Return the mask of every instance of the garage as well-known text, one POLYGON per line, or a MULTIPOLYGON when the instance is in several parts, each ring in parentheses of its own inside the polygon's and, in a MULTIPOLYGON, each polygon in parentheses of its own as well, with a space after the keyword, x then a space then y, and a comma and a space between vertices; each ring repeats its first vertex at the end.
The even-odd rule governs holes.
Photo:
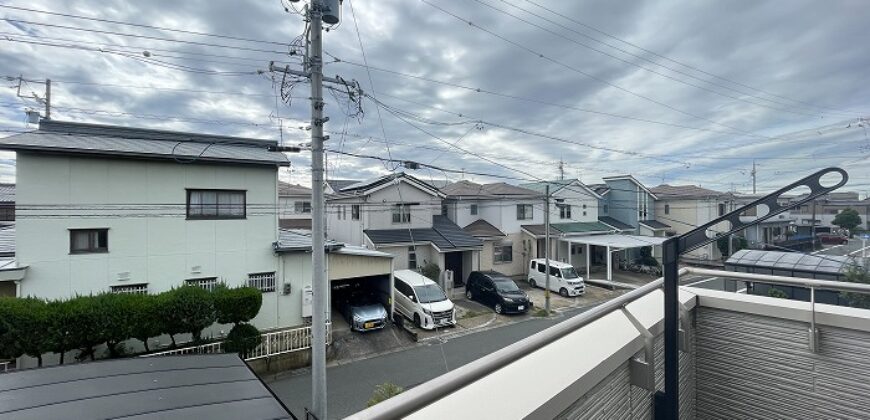
POLYGON ((334 333, 352 329, 347 319, 352 318, 351 309, 359 320, 355 326, 357 330, 375 330, 385 327, 392 309, 392 255, 359 247, 346 247, 330 250, 327 256, 330 290, 331 319, 334 333), (377 305, 383 308, 382 312, 376 309, 377 305))

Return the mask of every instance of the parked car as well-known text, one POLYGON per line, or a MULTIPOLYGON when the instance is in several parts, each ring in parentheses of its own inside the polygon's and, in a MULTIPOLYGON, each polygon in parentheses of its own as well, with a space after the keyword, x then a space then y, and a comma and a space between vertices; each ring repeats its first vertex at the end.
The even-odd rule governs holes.
POLYGON ((502 274, 494 271, 475 271, 470 273, 466 286, 466 297, 470 300, 475 300, 494 308, 495 312, 499 314, 506 313, 525 313, 531 308, 532 304, 527 294, 518 287, 514 281, 502 274))
MULTIPOLYGON (((585 284, 583 278, 579 276, 573 266, 566 263, 550 260, 550 290, 559 293, 562 297, 577 296, 585 294, 585 284)), ((546 283, 546 264, 545 259, 539 259, 530 260, 528 280, 530 286, 544 288, 546 283)))
POLYGON ((435 282, 415 271, 409 270, 396 270, 394 274, 395 294, 394 309, 403 316, 413 321, 417 327, 429 330, 439 327, 452 326, 456 324, 454 304, 448 299, 443 291, 435 282))
POLYGON ((350 326, 352 330, 362 332, 382 329, 386 326, 388 314, 385 308, 378 300, 376 296, 367 292, 357 291, 350 293, 340 300, 340 311, 350 326))
POLYGON ((847 236, 839 234, 827 233, 818 233, 817 236, 822 244, 836 244, 834 245, 843 244, 847 244, 849 240, 847 236))

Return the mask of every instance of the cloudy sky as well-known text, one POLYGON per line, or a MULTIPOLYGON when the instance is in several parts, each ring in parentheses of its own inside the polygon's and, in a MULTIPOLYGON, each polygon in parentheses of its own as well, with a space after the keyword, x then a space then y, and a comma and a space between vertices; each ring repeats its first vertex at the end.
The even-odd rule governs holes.
MULTIPOLYGON (((559 160, 563 160, 564 174, 593 184, 605 176, 630 173, 649 185, 690 183, 721 190, 751 191, 750 172, 753 160, 757 161, 759 190, 769 190, 823 167, 839 165, 851 173, 850 190, 870 193, 870 127, 858 119, 870 116, 870 56, 866 47, 870 9, 863 1, 627 1, 567 2, 551 0, 345 0, 341 24, 324 34, 325 74, 355 80, 384 107, 366 98, 361 116, 349 117, 343 97, 326 94, 330 149, 429 163, 448 169, 525 179, 559 177, 559 160)), ((24 109, 43 107, 32 95, 43 96, 44 86, 34 81, 52 78, 52 118, 57 119, 271 138, 294 144, 307 141, 308 85, 300 82, 288 90, 289 104, 279 100, 281 77, 266 71, 270 60, 298 67, 299 57, 289 55, 290 45, 304 30, 304 21, 289 4, 276 1, 26 1, 0 1, 0 76, 24 77, 19 98, 17 80, 0 79, 0 137, 25 129, 24 109), (105 20, 101 21, 27 11, 19 7, 105 20), (149 26, 220 35, 214 36, 156 29, 149 26)), ((331 154, 328 159, 331 178, 368 178, 396 169, 379 161, 331 154)), ((310 185, 307 155, 292 155, 291 181, 310 185)), ((14 181, 14 154, 0 155, 0 181, 14 181)), ((458 180, 463 174, 423 169, 418 176, 458 180)), ((503 178, 466 174, 464 178, 495 182, 503 178)))

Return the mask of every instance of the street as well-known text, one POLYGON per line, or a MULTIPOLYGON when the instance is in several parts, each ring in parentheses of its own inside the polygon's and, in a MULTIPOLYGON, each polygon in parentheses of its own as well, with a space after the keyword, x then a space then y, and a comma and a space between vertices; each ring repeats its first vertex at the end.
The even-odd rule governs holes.
MULTIPOLYGON (((856 236, 855 238, 850 239, 847 244, 841 245, 826 246, 824 250, 817 251, 813 254, 818 255, 844 256, 846 255, 856 257, 860 257, 862 254, 861 250, 865 245, 862 244, 862 240, 856 236)), ((869 257, 870 255, 870 248, 865 251, 869 257)), ((870 241, 867 241, 866 246, 870 246, 870 241)))
MULTIPOLYGON (((329 418, 342 418, 364 408, 376 385, 389 382, 408 389, 518 341, 592 307, 571 309, 547 319, 535 318, 480 332, 449 339, 444 342, 435 341, 405 350, 345 364, 332 366, 327 369, 329 418)), ((308 369, 302 369, 292 374, 267 383, 274 392, 298 418, 305 414, 304 407, 309 406, 311 401, 311 380, 308 369)), ((516 384, 523 387, 528 384, 516 384)))

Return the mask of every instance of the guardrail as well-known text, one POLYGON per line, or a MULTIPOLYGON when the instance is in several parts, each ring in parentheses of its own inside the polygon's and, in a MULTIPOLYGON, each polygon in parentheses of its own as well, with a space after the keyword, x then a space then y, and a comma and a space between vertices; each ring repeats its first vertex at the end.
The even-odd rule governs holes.
MULTIPOLYGON (((311 326, 279 330, 265 333, 261 335, 262 343, 248 354, 245 360, 253 360, 307 349, 311 348, 311 326)), ((139 357, 152 357, 176 355, 223 353, 223 341, 211 343, 169 350, 143 355, 139 357)), ((331 323, 327 322, 327 344, 331 343, 332 335, 331 323)))

